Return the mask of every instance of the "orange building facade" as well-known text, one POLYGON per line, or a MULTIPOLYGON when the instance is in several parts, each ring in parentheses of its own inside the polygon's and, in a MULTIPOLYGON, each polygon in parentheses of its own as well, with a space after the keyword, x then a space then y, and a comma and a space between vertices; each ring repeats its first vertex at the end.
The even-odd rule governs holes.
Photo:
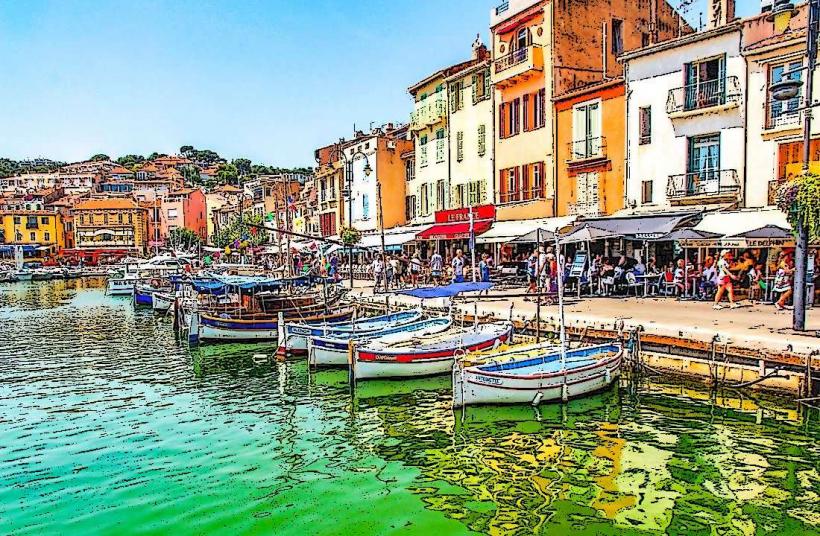
POLYGON ((558 189, 559 127, 554 102, 556 98, 584 87, 622 76, 622 65, 616 60, 626 51, 640 48, 692 31, 665 0, 588 0, 582 1, 508 0, 491 12, 493 60, 491 77, 495 93, 495 186, 499 220, 514 220, 556 216, 560 214, 558 189))
POLYGON ((625 139, 625 124, 626 104, 623 78, 592 85, 556 98, 554 104, 556 116, 556 157, 557 187, 556 192, 557 212, 558 216, 573 215, 592 217, 610 215, 624 207, 625 139))

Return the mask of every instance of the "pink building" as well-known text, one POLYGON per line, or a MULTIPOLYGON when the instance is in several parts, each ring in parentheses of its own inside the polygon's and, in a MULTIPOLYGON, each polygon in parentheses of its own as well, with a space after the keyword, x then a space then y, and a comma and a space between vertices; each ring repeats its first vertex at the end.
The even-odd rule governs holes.
POLYGON ((186 228, 197 234, 203 241, 207 239, 207 227, 205 195, 201 189, 185 188, 170 192, 162 201, 162 209, 168 233, 177 228, 186 228))

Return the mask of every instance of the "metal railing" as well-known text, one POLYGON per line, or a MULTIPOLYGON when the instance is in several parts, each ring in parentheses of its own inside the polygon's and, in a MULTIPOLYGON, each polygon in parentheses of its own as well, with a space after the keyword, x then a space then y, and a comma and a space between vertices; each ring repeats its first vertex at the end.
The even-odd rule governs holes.
POLYGON ((733 169, 705 169, 698 171, 669 176, 667 188, 667 198, 672 199, 682 199, 690 197, 713 196, 719 196, 739 193, 741 189, 737 171, 733 169))
POLYGON ((570 152, 570 161, 586 160, 596 158, 602 158, 606 156, 606 141, 605 137, 585 137, 585 138, 569 142, 570 152))
POLYGON ((727 76, 727 77, 703 81, 670 90, 668 95, 667 106, 667 114, 705 109, 732 103, 740 103, 742 96, 737 76, 727 76))
POLYGON ((530 53, 531 46, 526 47, 515 50, 506 55, 501 57, 494 62, 495 74, 499 73, 524 62, 528 60, 530 53))
POLYGON ((501 3, 495 8, 495 15, 499 15, 509 10, 510 4, 509 6, 509 1, 505 1, 501 3))
POLYGON ((541 199, 545 199, 545 192, 543 187, 532 188, 499 193, 499 204, 541 199))
POLYGON ((419 103, 417 109, 411 113, 410 124, 411 129, 417 130, 425 127, 429 125, 434 124, 446 116, 447 112, 447 104, 443 93, 436 93, 431 97, 427 98, 423 103, 419 103))
POLYGON ((766 117, 765 129, 773 129, 785 127, 794 127, 799 126, 803 117, 802 112, 798 110, 784 110, 776 114, 770 108, 766 117))

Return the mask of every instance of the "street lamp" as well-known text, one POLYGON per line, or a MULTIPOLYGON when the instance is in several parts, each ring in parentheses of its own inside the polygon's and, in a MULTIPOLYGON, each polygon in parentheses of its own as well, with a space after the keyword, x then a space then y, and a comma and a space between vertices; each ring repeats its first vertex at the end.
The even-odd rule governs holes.
MULTIPOLYGON (((352 212, 353 198, 352 194, 353 174, 353 162, 360 156, 365 159, 365 165, 363 169, 365 176, 369 176, 373 171, 367 156, 362 150, 358 149, 348 157, 345 152, 341 141, 331 149, 331 161, 338 159, 343 161, 345 165, 345 183, 346 187, 342 190, 342 195, 347 196, 348 204, 348 227, 353 229, 352 216, 352 212)), ((352 289, 354 284, 353 263, 353 245, 348 243, 348 265, 350 273, 350 288, 352 289)))
MULTIPOLYGON (((809 0, 809 16, 807 30, 807 58, 804 106, 803 143, 803 175, 809 172, 811 153, 810 149, 811 135, 814 73, 817 57, 818 25, 820 18, 820 0, 809 0)), ((796 270, 793 293, 794 308, 793 313, 793 329, 797 331, 805 331, 805 314, 807 294, 808 250, 808 228, 798 219, 796 232, 797 236, 795 252, 796 270)), ((783 74, 782 80, 770 86, 770 92, 774 100, 783 101, 795 98, 803 84, 801 80, 793 76, 797 71, 790 71, 783 74)), ((797 12, 790 0, 775 0, 771 14, 767 16, 767 20, 774 23, 775 32, 782 33, 787 29, 793 17, 797 12)))

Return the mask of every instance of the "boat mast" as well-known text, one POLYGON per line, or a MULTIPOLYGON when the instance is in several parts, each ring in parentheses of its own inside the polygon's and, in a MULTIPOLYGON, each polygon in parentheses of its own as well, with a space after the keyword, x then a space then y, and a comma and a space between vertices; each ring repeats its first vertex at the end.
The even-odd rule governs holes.
POLYGON ((561 257, 559 236, 556 231, 555 236, 557 267, 556 274, 558 290, 559 319, 560 351, 562 369, 565 369, 566 359, 566 335, 564 309, 563 280, 564 267, 562 266, 561 257))

